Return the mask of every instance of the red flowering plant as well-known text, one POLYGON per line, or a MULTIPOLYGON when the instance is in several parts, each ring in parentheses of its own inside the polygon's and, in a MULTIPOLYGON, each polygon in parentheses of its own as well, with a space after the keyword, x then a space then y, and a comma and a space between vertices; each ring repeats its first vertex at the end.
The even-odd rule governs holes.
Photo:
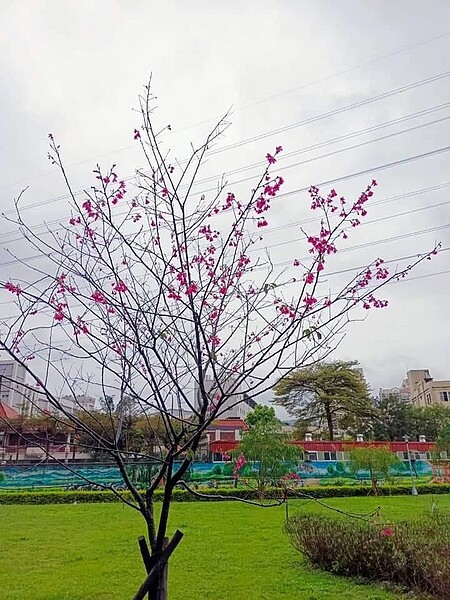
POLYGON ((51 406, 78 432, 89 433, 93 449, 105 451, 118 465, 131 497, 121 499, 138 510, 145 519, 151 552, 162 555, 173 491, 183 480, 209 425, 229 409, 268 390, 289 371, 324 359, 335 347, 353 311, 384 308, 388 301, 378 295, 384 285, 405 275, 416 265, 436 252, 437 247, 420 256, 403 269, 390 272, 379 256, 332 291, 321 283, 336 255, 366 215, 377 181, 373 181, 353 200, 346 200, 333 189, 324 194, 314 185, 309 191, 312 211, 319 215, 319 229, 303 235, 306 258, 297 251, 290 259, 290 268, 276 267, 268 252, 263 259, 264 232, 270 228, 273 207, 284 207, 280 194, 285 181, 277 171, 281 145, 266 155, 260 175, 248 193, 234 191, 222 180, 211 195, 196 192, 205 159, 227 126, 223 119, 184 161, 171 161, 166 149, 170 128, 154 126, 153 97, 148 87, 141 101, 142 124, 132 135, 147 165, 132 178, 122 177, 117 166, 94 169, 94 184, 81 194, 73 192, 55 136, 49 135, 50 161, 60 169, 68 188, 70 216, 42 237, 23 219, 19 197, 14 221, 45 267, 22 264, 26 273, 19 282, 13 275, 1 285, 17 307, 12 318, 1 320, 0 348, 22 363, 51 406), (131 404, 143 415, 158 412, 166 433, 156 455, 144 449, 134 455, 160 461, 145 491, 137 490, 126 471, 126 453, 120 443, 124 420, 119 412, 131 404), (81 389, 117 397, 112 409, 118 414, 117 431, 100 433, 60 403, 54 385, 62 380, 66 393, 75 396, 81 389), (159 518, 153 512, 153 493, 162 485, 164 494, 159 518))

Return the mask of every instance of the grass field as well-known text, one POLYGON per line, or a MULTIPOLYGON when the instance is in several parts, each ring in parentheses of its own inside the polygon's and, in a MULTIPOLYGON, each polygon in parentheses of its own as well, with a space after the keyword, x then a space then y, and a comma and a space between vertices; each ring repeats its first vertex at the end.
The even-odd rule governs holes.
MULTIPOLYGON (((173 506, 171 529, 180 528, 185 535, 170 564, 170 600, 328 600, 344 598, 348 600, 390 600, 406 598, 397 591, 379 586, 361 584, 313 570, 306 565, 282 532, 284 517, 284 507, 265 509, 233 502, 221 503, 177 503, 173 506)), ((78 505, 1 506, 0 595, 1 600, 123 600, 131 598, 145 576, 135 537, 144 532, 139 515, 132 510, 119 504, 84 504, 78 505)), ((384 520, 400 519, 431 508, 431 496, 416 497, 364 498, 346 498, 327 500, 328 505, 341 509, 360 512, 370 511, 380 503, 384 520)), ((317 505, 297 501, 291 508, 292 514, 301 510, 325 510, 317 505)), ((450 496, 436 496, 435 501, 442 510, 450 510, 450 496)))

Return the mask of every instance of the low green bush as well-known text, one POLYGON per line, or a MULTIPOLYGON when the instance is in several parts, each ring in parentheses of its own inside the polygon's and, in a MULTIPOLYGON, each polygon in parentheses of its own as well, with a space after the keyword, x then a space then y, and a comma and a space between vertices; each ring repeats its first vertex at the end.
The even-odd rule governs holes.
MULTIPOLYGON (((65 504, 93 502, 97 503, 118 501, 118 496, 111 491, 66 490, 16 491, 0 491, 0 504, 65 504)), ((183 489, 175 489, 173 493, 173 500, 182 502, 202 500, 215 501, 218 494, 223 499, 231 498, 258 499, 260 494, 256 490, 243 487, 235 488, 230 487, 226 488, 202 488, 198 490, 204 498, 200 498, 183 489)), ((299 487, 289 490, 289 498, 311 496, 318 498, 348 497, 365 496, 370 494, 370 488, 362 486, 328 486, 313 486, 299 487)), ((445 494, 450 493, 450 484, 425 484, 417 486, 419 494, 445 494)), ((383 495, 411 495, 411 486, 386 485, 380 488, 383 495)), ((264 494, 264 498, 280 498, 283 492, 280 488, 268 488, 264 494)), ((155 502, 162 499, 162 490, 155 490, 155 502)), ((128 491, 120 491, 121 496, 128 500, 132 497, 128 491)))
POLYGON ((418 517, 412 521, 389 524, 383 524, 352 518, 347 518, 311 513, 301 513, 288 520, 285 529, 294 546, 305 555, 312 564, 322 569, 338 575, 362 577, 368 580, 389 581, 423 593, 431 594, 433 598, 444 600, 450 599, 450 571, 448 567, 450 558, 450 516, 435 512, 418 517))

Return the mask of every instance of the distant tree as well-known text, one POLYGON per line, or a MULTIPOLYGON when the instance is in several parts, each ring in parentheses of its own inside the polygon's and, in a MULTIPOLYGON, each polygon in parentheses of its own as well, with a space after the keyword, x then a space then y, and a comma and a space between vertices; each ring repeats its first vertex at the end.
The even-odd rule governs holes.
POLYGON ((263 411, 258 407, 249 414, 246 420, 249 425, 249 429, 243 433, 238 449, 233 453, 238 461, 241 456, 245 457, 246 465, 251 464, 255 473, 259 492, 263 492, 267 485, 275 483, 285 474, 297 466, 301 453, 298 447, 292 445, 290 436, 284 432, 280 421, 276 418, 274 409, 270 407, 268 411, 263 411))
POLYGON ((294 429, 292 433, 292 438, 296 440, 305 440, 305 434, 309 432, 311 425, 310 421, 308 421, 301 419, 297 419, 295 423, 294 429))
POLYGON ((290 413, 297 416, 302 421, 318 427, 326 426, 330 440, 334 439, 335 428, 340 419, 344 419, 350 415, 364 416, 371 413, 372 406, 367 386, 356 369, 358 361, 334 361, 332 362, 322 362, 293 372, 280 380, 274 389, 275 395, 275 403, 284 407, 290 413))
POLYGON ((427 440, 433 441, 437 439, 443 423, 450 417, 450 409, 445 406, 437 404, 414 408, 412 410, 412 423, 410 435, 417 439, 419 435, 424 435, 427 440))
POLYGON ((407 402, 396 396, 391 395, 386 398, 374 400, 374 405, 375 409, 372 421, 372 435, 375 440, 397 441, 402 440, 405 435, 412 435, 414 428, 414 411, 411 405, 407 402))
POLYGON ((350 461, 349 467, 352 472, 356 473, 361 470, 368 471, 371 479, 372 489, 374 495, 378 495, 378 480, 382 477, 386 478, 391 468, 401 462, 397 455, 393 453, 386 447, 378 447, 370 445, 365 447, 349 449, 350 461))
POLYGON ((264 423, 273 423, 278 421, 273 407, 262 405, 257 405, 254 410, 253 410, 246 416, 245 420, 248 425, 252 426, 264 423))
POLYGON ((436 449, 440 452, 445 451, 448 455, 450 452, 450 415, 444 419, 438 432, 438 435, 436 439, 436 449))

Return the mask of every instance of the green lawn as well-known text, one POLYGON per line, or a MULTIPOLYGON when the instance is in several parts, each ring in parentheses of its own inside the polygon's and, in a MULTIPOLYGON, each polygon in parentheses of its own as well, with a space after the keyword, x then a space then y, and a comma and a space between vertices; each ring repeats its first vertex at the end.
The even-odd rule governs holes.
MULTIPOLYGON (((344 598, 348 600, 392 600, 404 598, 399 592, 372 585, 359 584, 310 569, 283 535, 284 507, 265 509, 234 502, 221 503, 177 503, 172 507, 171 530, 177 527, 186 533, 170 564, 170 600, 327 600, 344 598)), ((82 504, 78 505, 1 506, 0 599, 6 600, 125 600, 131 597, 145 576, 135 538, 144 531, 139 515, 132 510, 119 504, 82 504)), ((390 520, 403 518, 431 507, 432 497, 368 498, 344 498, 328 500, 328 504, 337 508, 361 512, 369 511, 381 504, 383 519, 390 520)), ((291 508, 292 514, 300 510, 324 510, 315 504, 298 501, 291 508)), ((440 509, 450 509, 450 496, 436 496, 435 500, 440 509)))

